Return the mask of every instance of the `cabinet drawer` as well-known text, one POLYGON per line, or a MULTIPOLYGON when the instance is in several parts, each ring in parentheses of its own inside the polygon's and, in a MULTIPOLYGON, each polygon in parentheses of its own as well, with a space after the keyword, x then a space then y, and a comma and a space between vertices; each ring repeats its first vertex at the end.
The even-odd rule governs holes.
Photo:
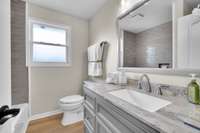
POLYGON ((85 87, 84 88, 84 95, 85 103, 93 110, 95 110, 96 99, 95 94, 85 87))
POLYGON ((104 124, 104 122, 97 118, 96 119, 96 133, 113 133, 109 128, 109 127, 104 124))
POLYGON ((84 121, 84 133, 93 133, 95 132, 91 130, 93 129, 91 129, 86 121, 84 121))
POLYGON ((95 114, 85 103, 84 108, 84 120, 90 128, 93 132, 95 128, 95 114))

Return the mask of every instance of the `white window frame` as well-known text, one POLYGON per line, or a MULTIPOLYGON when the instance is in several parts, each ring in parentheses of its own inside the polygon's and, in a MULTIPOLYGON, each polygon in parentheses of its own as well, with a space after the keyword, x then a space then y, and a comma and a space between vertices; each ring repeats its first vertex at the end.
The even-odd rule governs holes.
MULTIPOLYGON (((71 27, 60 24, 54 24, 43 20, 39 20, 34 18, 31 18, 29 21, 29 38, 27 56, 28 58, 27 62, 27 66, 36 67, 69 67, 72 65, 71 52, 72 54, 71 41, 71 27), (33 24, 40 24, 42 25, 56 28, 65 29, 67 33, 66 36, 66 45, 67 43, 66 50, 66 61, 65 63, 59 62, 34 62, 33 59, 33 24), (68 51, 67 49, 68 47, 68 51)), ((54 45, 52 45, 48 44, 48 45, 52 46, 56 46, 54 45)))

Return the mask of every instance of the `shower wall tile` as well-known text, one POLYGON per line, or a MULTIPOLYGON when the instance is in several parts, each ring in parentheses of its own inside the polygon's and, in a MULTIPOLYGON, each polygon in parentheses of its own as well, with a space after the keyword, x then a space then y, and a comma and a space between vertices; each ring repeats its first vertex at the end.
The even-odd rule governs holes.
POLYGON ((28 102, 28 94, 29 96, 28 88, 28 70, 26 66, 26 56, 25 37, 25 24, 26 26, 25 15, 26 12, 25 7, 25 2, 24 2, 20 0, 11 0, 11 76, 12 98, 12 104, 19 104, 28 102))
POLYGON ((124 54, 125 52, 124 57, 124 67, 130 67, 135 65, 136 63, 136 41, 135 34, 132 33, 127 31, 124 31, 124 54))
POLYGON ((124 66, 142 67, 157 68, 159 63, 169 63, 171 68, 172 64, 172 22, 167 22, 169 23, 166 23, 150 29, 137 34, 129 33, 128 34, 130 35, 123 34, 129 37, 124 37, 126 40, 124 45, 125 47, 125 51, 124 66), (132 34, 132 39, 130 38, 131 36, 130 34, 132 34), (130 61, 125 61, 128 60, 130 61))

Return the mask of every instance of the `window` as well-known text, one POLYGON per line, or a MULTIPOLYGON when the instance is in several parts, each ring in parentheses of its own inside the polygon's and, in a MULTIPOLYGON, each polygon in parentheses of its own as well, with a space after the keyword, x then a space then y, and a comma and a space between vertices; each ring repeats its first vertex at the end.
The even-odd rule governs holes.
POLYGON ((30 54, 30 58, 32 67, 33 66, 65 66, 70 65, 70 39, 70 28, 68 27, 64 27, 56 25, 49 24, 41 22, 35 21, 31 21, 31 26, 30 24, 31 29, 30 32, 31 30, 30 54))

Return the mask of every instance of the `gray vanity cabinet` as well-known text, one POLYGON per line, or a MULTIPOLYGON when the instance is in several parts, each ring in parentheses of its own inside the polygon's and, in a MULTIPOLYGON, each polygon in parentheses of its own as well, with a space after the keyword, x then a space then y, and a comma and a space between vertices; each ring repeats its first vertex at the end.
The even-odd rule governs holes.
POLYGON ((140 130, 140 129, 136 127, 132 127, 132 124, 126 122, 125 119, 114 111, 113 112, 113 108, 108 108, 102 104, 106 104, 100 100, 101 101, 97 101, 97 109, 96 116, 97 124, 96 132, 99 133, 103 133, 102 130, 101 130, 103 126, 105 130, 106 128, 106 132, 105 133, 135 133, 145 133, 141 131, 140 130))
POLYGON ((85 99, 84 104, 84 119, 85 133, 95 133, 96 121, 96 94, 92 92, 85 88, 84 89, 84 101, 85 99))
POLYGON ((105 125, 107 124, 102 121, 97 117, 96 120, 96 133, 112 133, 111 129, 109 129, 109 127, 105 125))
POLYGON ((135 118, 131 115, 130 115, 121 109, 112 104, 111 102, 96 94, 86 88, 84 88, 84 95, 85 99, 84 110, 84 119, 85 129, 85 133, 159 133, 159 132, 135 118))

